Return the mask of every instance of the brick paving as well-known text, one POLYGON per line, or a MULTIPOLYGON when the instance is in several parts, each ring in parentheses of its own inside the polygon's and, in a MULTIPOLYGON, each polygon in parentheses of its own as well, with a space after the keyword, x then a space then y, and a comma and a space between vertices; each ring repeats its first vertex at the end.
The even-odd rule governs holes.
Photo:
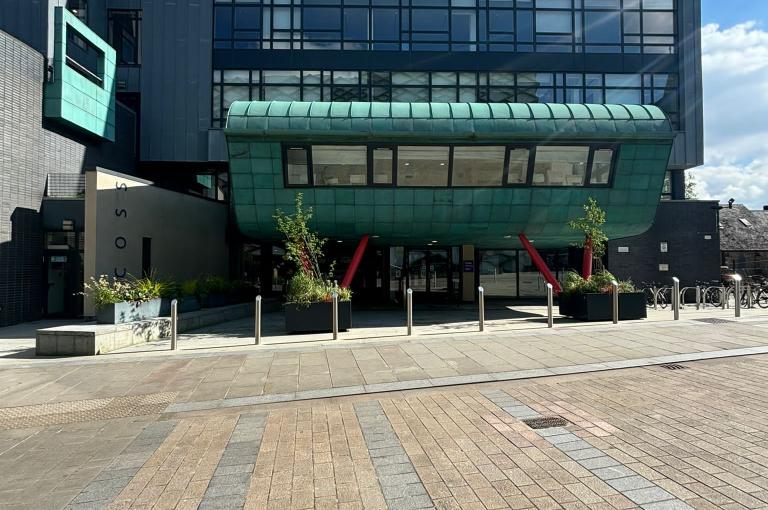
MULTIPOLYGON (((246 396, 263 382, 255 378, 248 387, 249 366, 263 361, 240 355, 76 365, 61 363, 26 380, 25 369, 3 370, 0 377, 13 388, 0 385, 0 415, 11 419, 49 417, 51 421, 19 423, 0 431, 0 509, 114 508, 385 509, 418 508, 463 509, 736 509, 768 507, 768 354, 690 362, 675 360, 683 369, 673 370, 655 366, 464 385, 254 405, 233 395, 229 406, 174 412, 155 403, 173 399, 163 391, 173 388, 182 402, 206 381, 230 388, 235 379, 246 396), (132 377, 136 380, 115 414, 101 412, 111 397, 102 396, 132 377), (560 416, 568 421, 564 426, 532 430, 523 419, 560 416), (7 406, 25 393, 43 401, 18 408, 7 406), (195 363, 204 363, 206 378, 201 378, 195 363), (70 420, 74 408, 79 419, 70 420)), ((691 343, 724 348, 755 340, 767 329, 763 323, 688 326, 689 341, 683 338, 683 326, 632 330, 635 335, 668 335, 675 349, 691 343)), ((400 352, 459 352, 455 343, 421 342, 364 346, 391 366, 408 361, 400 352)), ((269 365, 289 371, 297 354, 299 366, 319 366, 348 349, 274 352, 269 365)), ((506 348, 550 350, 541 343, 511 338, 506 348)), ((360 365, 354 356, 332 361, 348 368, 360 365)), ((489 349, 485 339, 473 343, 489 349)), ((585 339, 578 336, 576 346, 584 346, 585 339)))
MULTIPOLYGON (((269 395, 284 395, 283 401, 293 399, 296 392, 304 392, 303 398, 330 396, 327 390, 336 390, 337 394, 395 390, 432 385, 428 381, 441 379, 441 384, 465 384, 471 376, 477 381, 565 373, 578 364, 577 372, 621 367, 624 362, 651 363, 648 358, 681 355, 677 362, 702 356, 716 356, 734 349, 768 349, 768 321, 764 318, 718 325, 697 322, 621 324, 617 327, 593 326, 524 332, 427 336, 385 341, 356 342, 294 347, 252 347, 247 351, 184 351, 144 357, 138 354, 107 355, 83 360, 36 360, 6 365, 0 371, 0 407, 24 406, 59 401, 69 401, 178 391, 176 403, 211 401, 269 395)), ((260 401, 243 402, 254 405, 260 401)))

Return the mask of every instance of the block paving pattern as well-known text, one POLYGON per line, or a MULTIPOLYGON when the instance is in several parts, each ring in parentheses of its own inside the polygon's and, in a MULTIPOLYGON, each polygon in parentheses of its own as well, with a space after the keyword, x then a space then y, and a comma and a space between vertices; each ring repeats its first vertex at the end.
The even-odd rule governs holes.
MULTIPOLYGON (((562 452, 586 468, 593 474, 643 508, 651 510, 683 510, 691 508, 671 494, 602 451, 563 427, 553 427, 535 431, 562 452)), ((482 394, 509 414, 517 419, 544 418, 542 415, 518 401, 502 390, 485 391, 482 394)))
POLYGON ((6 408, 0 408, 0 429, 16 429, 79 422, 104 420, 134 416, 150 415, 159 413, 175 400, 177 392, 164 392, 164 393, 72 401, 6 408))
MULTIPOLYGON (((385 509, 418 508, 459 509, 714 509, 768 508, 768 355, 687 363, 684 371, 652 367, 458 387, 277 404, 255 410, 222 409, 198 415, 178 414, 165 422, 161 413, 112 454, 122 440, 100 447, 92 461, 95 467, 71 479, 81 487, 61 504, 63 493, 49 500, 44 491, 57 472, 42 474, 58 453, 40 448, 55 444, 56 435, 77 433, 73 426, 83 427, 82 440, 93 444, 109 437, 113 429, 122 437, 139 423, 119 419, 103 422, 95 428, 80 424, 0 431, 0 480, 12 480, 11 484, 0 483, 0 508, 112 508, 385 509), (562 415, 569 425, 533 431, 521 419, 562 415)), ((84 462, 87 447, 67 452, 71 463, 84 462)))
POLYGON ((389 509, 411 509, 434 508, 432 502, 411 461, 403 448, 397 435, 387 419, 381 406, 377 401, 355 405, 355 410, 369 451, 371 455, 377 476, 389 509))

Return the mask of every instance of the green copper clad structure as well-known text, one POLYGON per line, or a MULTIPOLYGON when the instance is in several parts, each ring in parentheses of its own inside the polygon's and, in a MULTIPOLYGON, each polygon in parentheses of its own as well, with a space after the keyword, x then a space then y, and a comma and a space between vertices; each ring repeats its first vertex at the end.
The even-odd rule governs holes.
POLYGON ((66 123, 70 126, 111 141, 115 141, 115 89, 116 51, 73 14, 63 7, 54 7, 54 43, 52 69, 52 79, 46 82, 44 92, 44 116, 66 123), (98 54, 97 74, 88 78, 88 71, 80 72, 76 70, 78 63, 69 57, 68 31, 74 31, 77 36, 92 46, 94 53, 98 54))
POLYGON ((257 102, 234 102, 229 111, 225 132, 229 152, 232 205, 237 225, 244 234, 259 239, 279 239, 273 215, 277 208, 292 212, 296 193, 303 193, 305 205, 315 208, 314 227, 324 236, 337 239, 358 239, 364 234, 373 235, 376 242, 393 245, 420 245, 434 240, 445 245, 471 244, 492 248, 520 247, 517 234, 524 233, 541 248, 563 247, 580 240, 567 226, 568 220, 582 215, 584 202, 592 195, 607 212, 606 232, 611 239, 637 235, 647 230, 653 221, 660 197, 674 134, 664 113, 655 106, 626 105, 417 103, 257 102), (347 144, 397 143, 402 145, 479 144, 572 144, 614 144, 618 149, 610 187, 548 187, 526 186, 440 188, 360 186, 318 187, 285 187, 282 144, 300 143, 347 144))

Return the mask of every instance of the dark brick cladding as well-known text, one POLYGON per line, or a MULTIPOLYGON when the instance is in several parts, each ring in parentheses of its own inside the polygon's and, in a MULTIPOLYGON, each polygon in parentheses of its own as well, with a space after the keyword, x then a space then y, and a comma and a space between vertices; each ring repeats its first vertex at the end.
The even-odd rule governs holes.
POLYGON ((42 110, 43 96, 44 58, 40 53, 0 30, 0 326, 38 319, 42 314, 44 292, 43 243, 39 213, 45 188, 47 173, 79 173, 83 171, 85 145, 43 128, 42 110))

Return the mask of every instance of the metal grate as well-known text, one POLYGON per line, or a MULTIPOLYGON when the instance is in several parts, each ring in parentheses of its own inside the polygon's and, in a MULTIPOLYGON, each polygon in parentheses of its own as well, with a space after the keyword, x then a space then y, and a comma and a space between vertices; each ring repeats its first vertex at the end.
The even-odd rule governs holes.
POLYGON ((548 417, 534 418, 526 419, 522 420, 526 425, 533 429, 542 429, 558 427, 563 427, 569 424, 568 420, 562 417, 558 416, 550 416, 548 417))
POLYGON ((687 369, 688 367, 678 364, 661 364, 663 365, 658 365, 662 368, 670 370, 678 370, 687 369))
POLYGON ((734 321, 716 318, 703 318, 699 319, 693 319, 696 321, 711 324, 726 324, 733 323, 734 321))

